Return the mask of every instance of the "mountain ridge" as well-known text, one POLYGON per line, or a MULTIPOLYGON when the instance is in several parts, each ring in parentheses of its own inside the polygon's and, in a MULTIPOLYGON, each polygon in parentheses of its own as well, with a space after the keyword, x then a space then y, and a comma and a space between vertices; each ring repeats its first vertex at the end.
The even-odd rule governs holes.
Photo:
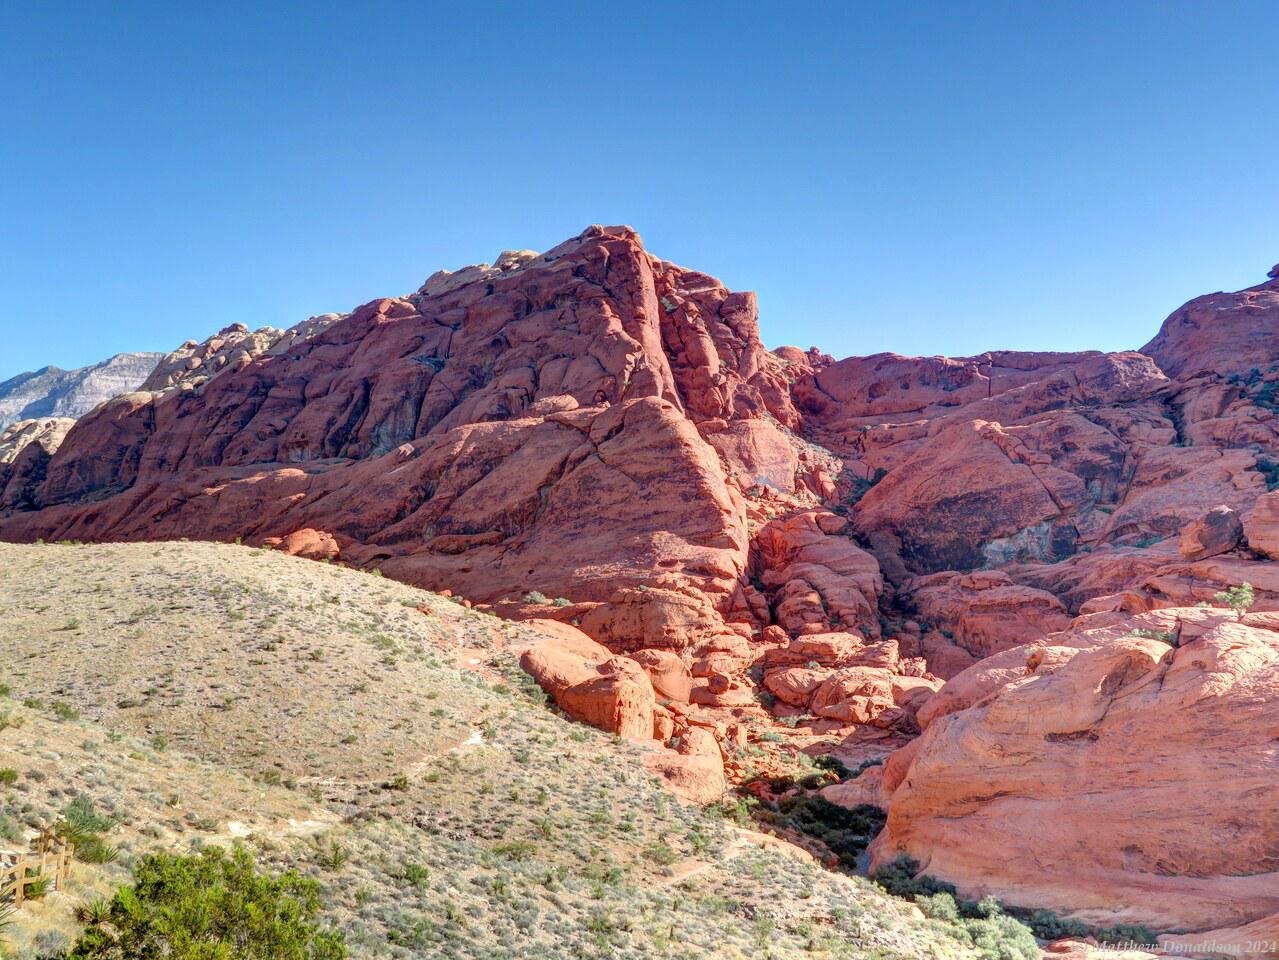
POLYGON ((0 431, 18 421, 48 417, 78 418, 112 397, 133 390, 144 381, 163 354, 144 352, 122 352, 96 363, 68 370, 50 365, 37 370, 20 373, 0 383, 0 431))

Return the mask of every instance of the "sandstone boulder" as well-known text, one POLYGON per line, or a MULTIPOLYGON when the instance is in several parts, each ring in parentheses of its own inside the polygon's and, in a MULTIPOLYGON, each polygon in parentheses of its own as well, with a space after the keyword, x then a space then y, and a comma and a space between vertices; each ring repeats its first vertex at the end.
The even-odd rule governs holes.
POLYGON ((279 540, 279 548, 290 555, 315 560, 337 560, 341 552, 340 547, 333 535, 327 532, 310 528, 305 528, 293 532, 279 540))
POLYGON ((896 706, 893 691, 893 676, 886 671, 874 668, 855 667, 837 671, 822 681, 813 692, 809 707, 814 715, 855 724, 869 724, 896 706))
POLYGON ((656 695, 667 700, 685 703, 689 701, 692 685, 692 677, 688 665, 677 655, 671 651, 652 649, 637 650, 631 656, 648 674, 656 695))
POLYGON ((829 670, 804 667, 791 667, 768 672, 765 676, 764 685, 777 699, 791 706, 807 709, 815 691, 830 674, 829 670))
POLYGON ((651 740, 654 735, 654 718, 655 696, 648 676, 640 665, 626 657, 616 656, 597 666, 594 675, 560 690, 556 702, 569 716, 603 730, 634 740, 651 740))
POLYGON ((1071 618, 1063 603, 1050 592, 1014 583, 1008 574, 995 570, 963 574, 947 572, 910 580, 903 587, 919 617, 932 624, 947 624, 956 644, 975 657, 980 658, 1044 637, 1069 625, 1071 618))
POLYGON ((721 798, 727 787, 722 760, 718 755, 698 754, 691 755, 664 749, 654 749, 645 753, 641 759, 645 769, 660 779, 671 792, 688 801, 703 805, 711 803, 721 798))
POLYGON ((774 597, 777 623, 790 633, 817 632, 854 628, 878 637, 877 605, 884 585, 877 560, 850 539, 851 530, 846 520, 827 511, 804 510, 766 524, 753 539, 753 551, 761 571, 760 578, 766 590, 774 597))
POLYGON ((654 735, 655 695, 648 675, 640 664, 628 658, 617 656, 569 625, 551 622, 555 625, 541 624, 543 638, 521 651, 520 664, 570 717, 603 730, 636 740, 651 740, 654 735))
POLYGON ((1195 561, 1231 551, 1238 545, 1243 535, 1243 526, 1238 514, 1229 506, 1219 505, 1182 529, 1179 545, 1179 553, 1183 559, 1195 561))

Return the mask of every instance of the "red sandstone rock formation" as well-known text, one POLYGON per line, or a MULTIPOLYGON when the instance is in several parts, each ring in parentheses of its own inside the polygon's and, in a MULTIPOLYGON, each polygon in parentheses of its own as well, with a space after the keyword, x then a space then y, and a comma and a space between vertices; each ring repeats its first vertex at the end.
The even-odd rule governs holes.
POLYGON ((784 430, 799 424, 780 362, 758 342, 754 298, 651 257, 627 228, 594 228, 544 255, 507 259, 492 269, 431 282, 411 297, 378 301, 288 336, 229 328, 203 344, 188 344, 161 364, 148 393, 130 394, 104 407, 70 435, 47 466, 47 477, 29 500, 47 509, 8 517, 4 536, 136 539, 181 536, 265 542, 307 527, 332 533, 345 559, 424 586, 447 587, 484 601, 538 590, 550 596, 607 603, 619 587, 668 585, 710 599, 709 619, 741 592, 748 545, 745 496, 761 477, 788 495, 822 486, 805 445, 784 430))
POLYGON ((1062 602, 1050 592, 1014 583, 1006 573, 996 570, 962 574, 949 572, 916 578, 903 586, 918 616, 929 623, 947 626, 956 645, 977 659, 1044 637, 1069 625, 1071 618, 1062 602))
MULTIPOLYGON (((1093 912, 1119 897, 1156 923, 1200 923, 1238 887, 1241 907, 1216 923, 1255 923, 1269 904, 1253 880, 1221 885, 1203 849, 1234 850, 1260 874, 1271 867, 1237 848, 1228 816, 1196 828, 1196 784, 1238 772, 1204 756, 1203 743, 1235 744, 1265 768, 1256 709, 1274 709, 1264 632, 1279 604, 1279 422, 1279 280, 1190 302, 1138 353, 989 353, 970 358, 832 357, 787 346, 770 353, 759 343, 755 297, 651 256, 628 227, 596 227, 544 254, 508 250, 494 263, 434 274, 418 291, 276 331, 230 327, 165 357, 143 389, 105 404, 71 428, 39 428, 0 442, 0 537, 15 539, 236 539, 372 569, 516 616, 563 620, 523 662, 562 709, 578 719, 651 745, 645 764, 686 796, 709 800, 748 768, 739 755, 771 713, 804 748, 882 752, 924 733, 844 792, 891 805, 890 828, 880 846, 933 857, 928 869, 1021 902, 1093 912), (982 857, 1003 855, 1023 829, 1059 847, 1043 854, 1053 877, 1078 869, 1104 840, 1095 871, 1077 885, 1010 872, 998 888, 982 857), (1198 625, 1218 615, 1184 611, 1245 580, 1256 587, 1256 611, 1243 627, 1198 625), (1142 745, 1186 783, 1179 808, 1139 786, 1142 745), (1181 647, 1113 634, 1135 623, 1165 624, 1177 621, 1181 647), (1115 766, 1115 786, 1074 793, 1092 763, 1115 766), (931 803, 976 826, 948 837, 931 803), (1149 805, 1150 818, 1120 816, 1124 796, 1149 805), (997 831, 1004 808, 1022 826, 997 831), (1011 782, 1007 798, 981 784, 1011 782), (957 744, 937 731, 963 729, 957 744)), ((1251 794, 1237 798, 1253 817, 1273 812, 1251 794)))
POLYGON ((673 701, 659 706, 658 695, 687 703, 691 684, 687 669, 673 653, 651 650, 640 651, 636 658, 617 656, 576 628, 553 620, 529 620, 544 636, 521 650, 519 663, 568 716, 641 743, 657 742, 645 759, 646 767, 665 780, 676 794, 705 804, 719 798, 725 787, 723 759, 716 735, 703 727, 693 726, 686 714, 673 701))
POLYGON ((1251 615, 1240 622, 1228 611, 1180 608, 1137 616, 1099 614, 1082 619, 1071 631, 999 654, 949 682, 919 715, 925 733, 875 775, 868 786, 887 802, 888 825, 871 850, 877 863, 905 853, 921 861, 928 873, 954 882, 969 896, 993 894, 1009 902, 1031 903, 1097 923, 1140 922, 1157 929, 1198 930, 1251 923, 1279 913, 1279 871, 1273 825, 1279 817, 1279 760, 1273 748, 1279 681, 1279 625, 1272 614, 1251 615))
MULTIPOLYGON (((1194 561, 1210 559, 1200 548, 1175 565, 1162 546, 1219 502, 1249 521, 1267 485, 1277 483, 1275 398, 1279 375, 1271 312, 1279 282, 1196 301, 1173 314, 1144 354, 991 353, 960 359, 881 356, 835 361, 813 350, 765 351, 758 339, 754 298, 650 256, 629 228, 594 228, 546 253, 506 252, 493 264, 439 273, 408 297, 374 301, 345 316, 324 315, 282 332, 233 326, 165 357, 143 391, 110 402, 22 468, 9 467, 0 535, 15 538, 133 539, 178 536, 274 542, 311 528, 334 538, 320 553, 520 612, 525 594, 564 598, 592 635, 620 647, 681 648, 723 633, 730 622, 781 627, 788 635, 845 629, 879 637, 886 608, 914 611, 928 629, 898 640, 943 670, 1062 624, 1049 593, 1071 614, 1101 596, 1121 596, 1128 607, 1181 602, 1219 584, 1194 561), (1012 581, 959 602, 921 574, 1003 566, 1012 581)), ((1265 551, 1217 544, 1228 574, 1265 551)))
POLYGON ((1185 382, 1206 373, 1227 377, 1233 374, 1246 374, 1253 368, 1269 372, 1279 357, 1279 280, 1272 273, 1269 282, 1235 293, 1216 293, 1200 297, 1185 304, 1168 317, 1157 336, 1142 348, 1142 352, 1152 357, 1167 374, 1185 382))
POLYGON ((1252 510, 1244 520, 1244 533, 1249 549, 1270 560, 1279 559, 1279 490, 1258 498, 1252 510))
POLYGON ((1238 514, 1228 506, 1220 505, 1209 511, 1202 517, 1183 528, 1179 543, 1179 553, 1185 560, 1196 561, 1228 552, 1236 548, 1243 536, 1243 526, 1238 514))

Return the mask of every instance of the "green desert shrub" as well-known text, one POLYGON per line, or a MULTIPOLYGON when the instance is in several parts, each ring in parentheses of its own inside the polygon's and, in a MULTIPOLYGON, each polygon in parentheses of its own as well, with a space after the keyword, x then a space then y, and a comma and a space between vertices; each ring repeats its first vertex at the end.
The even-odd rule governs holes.
POLYGON ((119 888, 108 907, 96 909, 94 921, 61 960, 127 960, 131 958, 164 958, 168 960, 343 960, 347 955, 343 934, 324 930, 314 921, 319 911, 318 884, 291 871, 276 877, 258 872, 249 853, 240 847, 229 853, 219 847, 206 847, 196 855, 151 854, 135 866, 133 884, 119 888))
POLYGON ((929 918, 945 924, 954 937, 974 947, 985 960, 1037 960, 1041 955, 1032 929, 1004 910, 999 901, 989 897, 976 902, 960 899, 953 885, 919 873, 919 863, 911 858, 903 856, 875 871, 871 878, 891 893, 913 900, 929 918))
POLYGON ((957 899, 957 891, 954 885, 920 873, 920 865, 918 861, 906 856, 900 856, 893 861, 880 867, 871 875, 871 879, 893 895, 913 900, 922 897, 930 897, 940 893, 945 893, 957 899))
POLYGON ((1253 605, 1255 601, 1254 589, 1250 583, 1244 583, 1216 593, 1213 598, 1219 603, 1229 607, 1241 618, 1253 605))
POLYGON ((927 917, 946 924, 955 937, 975 947, 985 960, 1036 960, 1040 957, 1035 938, 1054 940, 1066 937, 1092 937, 1104 944, 1153 943, 1157 939, 1155 933, 1142 926, 1095 927, 1078 921, 1061 919, 1051 911, 1004 906, 992 896, 974 901, 961 899, 953 885, 919 872, 920 864, 912 858, 902 856, 874 871, 872 879, 891 894, 913 901, 927 917))
POLYGON ((1160 631, 1149 628, 1137 628, 1132 630, 1130 635, 1134 637, 1152 639, 1158 640, 1167 643, 1172 643, 1176 637, 1172 631, 1160 631))
POLYGON ((1038 960, 1042 955, 1037 942, 1029 928, 1012 916, 1000 912, 986 917, 959 920, 961 927, 970 939, 973 945, 986 960, 1038 960))
POLYGON ((865 804, 850 808, 834 804, 817 794, 802 794, 782 802, 775 822, 780 826, 817 838, 837 856, 844 867, 855 870, 859 857, 884 825, 886 815, 879 809, 865 804))

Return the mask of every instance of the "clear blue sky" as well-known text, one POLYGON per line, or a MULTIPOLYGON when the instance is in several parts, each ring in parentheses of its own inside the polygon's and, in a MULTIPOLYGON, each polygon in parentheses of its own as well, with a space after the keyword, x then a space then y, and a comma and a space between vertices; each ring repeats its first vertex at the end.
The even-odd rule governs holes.
POLYGON ((547 248, 594 222, 633 224, 654 253, 759 292, 765 343, 818 344, 832 353, 966 354, 993 348, 1127 348, 1144 344, 1167 313, 1193 294, 1257 284, 1279 257, 1279 72, 1273 3, 1124 3, 568 4, 202 4, 0 4, 0 377, 46 364, 79 365, 125 349, 167 349, 231 322, 280 325, 415 288, 436 268, 492 259, 503 247, 547 248))

